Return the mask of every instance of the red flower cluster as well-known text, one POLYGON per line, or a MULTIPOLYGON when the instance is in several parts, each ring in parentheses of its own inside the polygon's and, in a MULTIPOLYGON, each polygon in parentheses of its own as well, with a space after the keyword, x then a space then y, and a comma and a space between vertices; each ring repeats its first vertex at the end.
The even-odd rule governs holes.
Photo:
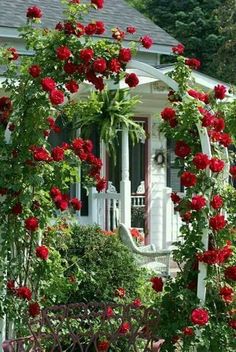
POLYGON ((185 64, 189 66, 192 69, 198 70, 200 68, 201 64, 201 63, 198 59, 194 58, 189 58, 185 60, 185 64))
POLYGON ((214 87, 214 92, 216 100, 217 99, 223 100, 225 98, 227 90, 227 88, 223 85, 218 84, 218 85, 214 87))
POLYGON ((29 67, 28 71, 30 75, 34 78, 36 78, 40 76, 41 72, 41 67, 38 65, 33 65, 29 67))
POLYGON ((109 342, 106 340, 102 340, 98 342, 97 346, 98 352, 104 352, 108 351, 108 349, 110 346, 109 342))
POLYGON ((126 290, 124 288, 120 287, 121 288, 116 289, 115 293, 116 295, 117 296, 121 298, 125 297, 126 295, 126 290))
POLYGON ((236 164, 235 166, 231 166, 230 169, 230 173, 233 178, 236 178, 236 164))
POLYGON ((202 326, 207 324, 209 320, 209 316, 208 312, 204 309, 200 308, 197 308, 193 310, 191 314, 191 319, 192 323, 197 325, 202 326))
POLYGON ((60 60, 68 60, 72 54, 70 50, 67 46, 61 46, 56 49, 57 58, 60 60))
POLYGON ((195 334, 193 328, 191 327, 186 327, 182 328, 182 331, 185 336, 193 336, 195 334))
POLYGON ((25 222, 25 227, 28 231, 32 231, 32 232, 37 230, 39 225, 39 220, 35 217, 32 216, 30 217, 26 219, 25 218, 24 224, 25 222))
POLYGON ((104 4, 104 0, 91 0, 91 4, 95 5, 98 9, 102 9, 104 4))
POLYGON ((22 206, 20 202, 19 202, 15 204, 11 209, 12 214, 16 215, 20 215, 21 214, 23 210, 22 206))
POLYGON ((208 250, 203 253, 197 255, 198 260, 201 262, 203 262, 209 265, 220 264, 224 263, 231 255, 232 257, 233 252, 230 246, 228 245, 225 246, 219 249, 214 249, 208 250))
POLYGON ((213 158, 210 160, 209 167, 212 172, 217 172, 217 173, 223 170, 224 169, 224 165, 225 165, 223 160, 217 158, 213 158))
POLYGON ((205 103, 206 104, 210 103, 209 102, 209 97, 207 93, 203 93, 195 90, 194 89, 190 89, 186 92, 188 92, 188 94, 194 98, 199 100, 205 103))
POLYGON ((183 46, 180 42, 179 44, 173 47, 172 46, 172 51, 174 54, 181 55, 183 54, 185 49, 184 44, 183 46))
POLYGON ((109 305, 106 309, 105 313, 104 314, 106 319, 107 319, 111 318, 114 314, 114 311, 113 310, 109 305))
POLYGON ((222 298, 225 302, 230 303, 233 301, 234 295, 234 291, 231 287, 227 286, 225 286, 221 288, 219 293, 222 297, 222 298))
POLYGON ((138 308, 142 306, 142 302, 140 298, 137 298, 133 300, 132 305, 134 308, 138 308))
POLYGON ((38 147, 34 146, 32 147, 31 148, 31 149, 33 153, 33 159, 36 161, 51 161, 51 157, 48 151, 43 147, 38 147))
POLYGON ((29 7, 27 10, 26 16, 31 19, 39 19, 41 18, 43 14, 40 8, 36 6, 31 6, 33 7, 29 7))
POLYGON ((29 301, 31 300, 32 296, 32 292, 29 288, 25 286, 22 286, 17 289, 16 288, 16 293, 19 298, 25 299, 29 301))
POLYGON ((199 211, 206 206, 206 199, 201 195, 196 195, 195 197, 194 195, 191 201, 191 209, 194 210, 199 211))
POLYGON ((64 95, 63 91, 55 89, 53 90, 51 90, 49 97, 50 100, 53 105, 59 105, 63 103, 64 101, 64 95))
POLYGON ((40 245, 42 246, 38 246, 35 250, 35 253, 37 257, 43 260, 47 260, 49 255, 49 249, 44 245, 40 245))
POLYGON ((228 323, 229 327, 230 327, 235 330, 236 330, 236 319, 231 319, 228 323))
POLYGON ((152 38, 148 36, 143 36, 145 37, 141 37, 140 40, 140 41, 144 48, 149 49, 153 44, 153 40, 152 38))
POLYGON ((210 218, 209 222, 210 226, 214 231, 218 231, 223 229, 226 226, 227 222, 225 219, 224 215, 222 215, 218 214, 210 218))
POLYGON ((54 89, 56 88, 56 82, 50 77, 46 77, 41 80, 41 85, 44 91, 50 92, 54 89))
POLYGON ((202 153, 197 153, 194 157, 193 159, 193 163, 196 167, 199 170, 203 170, 207 168, 210 162, 210 161, 207 155, 202 153))
POLYGON ((29 315, 32 317, 35 317, 39 315, 41 310, 40 311, 40 306, 38 302, 30 302, 28 308, 29 315))
POLYGON ((139 84, 139 80, 136 74, 134 73, 129 73, 131 74, 126 74, 125 81, 125 83, 129 85, 130 88, 134 88, 135 87, 139 84))
POLYGON ((224 274, 226 279, 233 280, 231 281, 236 281, 236 265, 234 266, 229 267, 225 270, 224 274))
POLYGON ((163 120, 167 121, 171 127, 175 127, 177 124, 176 111, 174 109, 167 107, 161 112, 161 118, 162 116, 163 120))
POLYGON ((71 80, 65 84, 66 89, 71 93, 75 93, 79 90, 79 86, 77 82, 75 80, 71 80))
POLYGON ((12 111, 12 103, 11 99, 5 96, 4 96, 0 98, 0 123, 4 125, 7 125, 7 122, 12 111))
POLYGON ((178 204, 181 200, 181 199, 176 192, 172 192, 171 195, 171 199, 174 204, 178 204))
POLYGON ((130 49, 128 48, 121 48, 119 52, 118 60, 122 63, 126 63, 130 61, 132 57, 132 54, 130 49))
POLYGON ((181 184, 185 187, 191 187, 195 186, 197 182, 197 178, 195 174, 194 174, 190 172, 186 171, 182 173, 181 178, 181 184))
POLYGON ((53 148, 51 152, 52 157, 54 161, 58 162, 63 160, 64 158, 64 149, 61 147, 57 146, 53 148))
POLYGON ((70 202, 70 203, 74 209, 74 210, 79 211, 80 211, 82 207, 82 202, 77 198, 75 197, 71 199, 70 202))
POLYGON ((152 288, 157 292, 162 292, 164 284, 163 281, 161 277, 153 277, 149 280, 152 282, 152 288))
POLYGON ((131 26, 128 26, 126 30, 128 32, 126 33, 132 34, 136 33, 136 28, 131 26))
POLYGON ((118 331, 120 334, 124 334, 128 333, 131 328, 131 326, 129 322, 123 322, 120 326, 118 330, 118 331))
POLYGON ((178 157, 183 158, 184 158, 190 154, 191 153, 191 149, 189 145, 183 141, 177 141, 175 147, 175 153, 178 157))
POLYGON ((219 195, 214 195, 212 198, 211 202, 210 203, 211 207, 214 209, 218 209, 222 207, 223 205, 223 200, 221 196, 219 195))

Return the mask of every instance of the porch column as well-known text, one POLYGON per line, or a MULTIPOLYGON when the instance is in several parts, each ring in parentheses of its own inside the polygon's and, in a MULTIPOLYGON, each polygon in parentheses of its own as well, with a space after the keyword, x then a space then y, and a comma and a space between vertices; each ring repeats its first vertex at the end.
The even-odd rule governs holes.
POLYGON ((121 203, 121 216, 120 220, 122 224, 123 222, 127 227, 131 227, 131 183, 129 177, 129 140, 128 129, 124 124, 122 127, 122 148, 121 152, 122 160, 122 178, 120 183, 121 203))

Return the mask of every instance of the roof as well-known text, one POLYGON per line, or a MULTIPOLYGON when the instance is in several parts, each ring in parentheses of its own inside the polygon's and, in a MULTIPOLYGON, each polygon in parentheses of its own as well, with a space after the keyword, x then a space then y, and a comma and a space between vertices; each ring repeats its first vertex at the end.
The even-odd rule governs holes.
MULTIPOLYGON (((110 29, 116 27, 124 29, 128 26, 133 26, 137 28, 137 32, 139 36, 150 35, 153 39, 155 45, 170 46, 176 45, 177 41, 166 32, 124 1, 125 0, 105 0, 105 4, 104 9, 97 11, 93 10, 90 15, 86 18, 86 22, 95 19, 104 21, 107 29, 108 29, 104 36, 111 37, 110 29)), ((17 28, 25 23, 25 14, 28 7, 34 5, 39 6, 42 10, 44 15, 42 21, 44 27, 54 27, 56 23, 62 19, 62 6, 59 0, 16 0, 12 1, 6 0, 0 0, 0 35, 1 33, 1 27, 10 28, 17 28)), ((135 38, 137 41, 138 37, 135 38)))

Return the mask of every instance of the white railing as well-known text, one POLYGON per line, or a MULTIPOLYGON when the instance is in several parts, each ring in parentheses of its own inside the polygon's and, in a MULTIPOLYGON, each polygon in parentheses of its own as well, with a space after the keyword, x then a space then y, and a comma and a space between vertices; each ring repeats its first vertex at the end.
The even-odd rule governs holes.
POLYGON ((131 197, 131 206, 134 207, 144 207, 145 205, 145 195, 139 194, 133 194, 131 197))
POLYGON ((97 200, 97 221, 96 221, 103 229, 108 231, 112 231, 117 228, 120 221, 121 199, 121 198, 120 194, 116 193, 99 193, 94 195, 97 200))

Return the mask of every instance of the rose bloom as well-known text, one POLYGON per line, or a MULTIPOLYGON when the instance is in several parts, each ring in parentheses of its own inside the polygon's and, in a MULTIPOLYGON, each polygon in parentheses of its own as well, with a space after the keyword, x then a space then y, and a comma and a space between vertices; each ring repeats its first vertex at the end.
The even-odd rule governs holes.
POLYGON ((50 93, 50 97, 49 95, 50 100, 53 105, 59 105, 63 103, 64 101, 64 94, 61 90, 53 89, 50 93))
POLYGON ((197 308, 193 310, 191 314, 191 320, 193 324, 199 325, 201 326, 206 325, 209 320, 209 316, 208 312, 204 309, 200 308, 197 308))
POLYGON ((223 205, 223 200, 221 196, 219 195, 214 195, 210 203, 211 207, 214 209, 218 209, 222 207, 223 205))
POLYGON ((96 59, 93 63, 93 68, 95 72, 102 73, 106 70, 107 66, 106 64, 106 60, 102 58, 100 58, 96 59))
POLYGON ((219 293, 222 297, 223 300, 229 303, 231 303, 233 301, 234 291, 231 287, 227 286, 225 286, 221 288, 219 293))
POLYGON ((185 49, 184 44, 183 46, 180 42, 177 46, 172 47, 172 51, 174 54, 181 55, 183 54, 185 49))
POLYGON ((224 130, 225 126, 225 120, 222 118, 214 118, 213 126, 215 130, 219 132, 223 130, 224 130))
POLYGON ((162 292, 163 290, 163 285, 164 285, 163 281, 161 277, 153 277, 149 280, 152 282, 152 288, 157 292, 162 292))
POLYGON ((193 328, 191 327, 186 327, 182 328, 182 331, 185 336, 193 336, 195 334, 193 328))
POLYGON ((185 60, 185 64, 189 66, 192 69, 198 70, 200 68, 201 64, 201 63, 198 59, 194 58, 190 58, 185 60))
POLYGON ((219 140, 219 143, 225 147, 226 148, 230 146, 231 143, 232 145, 232 139, 230 135, 226 133, 221 133, 219 140))
POLYGON ((195 197, 194 195, 191 201, 191 209, 198 211, 199 211, 206 206, 206 199, 201 195, 196 195, 195 197))
POLYGON ((40 76, 41 72, 41 67, 38 65, 33 65, 29 67, 28 71, 30 75, 34 78, 36 78, 40 76))
POLYGON ((178 204, 179 203, 181 199, 177 194, 176 192, 172 192, 171 195, 171 199, 174 204, 178 204))
POLYGON ((118 330, 118 331, 120 334, 124 334, 128 333, 131 327, 131 326, 129 322, 123 322, 120 326, 118 330))
POLYGON ((64 158, 64 149, 58 146, 57 146, 53 148, 51 154, 54 161, 59 162, 57 161, 62 161, 64 158))
POLYGON ((219 263, 224 263, 227 259, 233 255, 233 251, 231 247, 231 244, 227 244, 227 245, 219 249, 218 255, 218 259, 219 263))
POLYGON ((236 265, 234 266, 229 267, 225 270, 224 274, 226 279, 233 280, 231 281, 236 281, 236 265))
POLYGON ((236 319, 231 319, 228 324, 232 329, 236 330, 236 319))
POLYGON ((195 186, 197 182, 197 178, 195 174, 194 174, 190 172, 186 171, 182 173, 181 178, 181 184, 185 187, 191 187, 195 186))
POLYGON ((214 231, 218 231, 223 229, 226 226, 227 222, 225 219, 224 215, 216 214, 218 215, 214 215, 216 216, 210 218, 209 222, 210 226, 214 231))
POLYGON ((97 345, 98 352, 100 352, 104 351, 104 352, 108 351, 108 349, 110 345, 108 341, 106 340, 101 340, 103 341, 99 341, 97 345))
POLYGON ((202 153, 198 153, 194 156, 193 161, 193 163, 199 171, 200 170, 206 169, 209 164, 210 161, 207 155, 202 153))
POLYGON ((72 149, 76 152, 74 153, 78 153, 79 150, 83 148, 84 142, 85 141, 81 138, 77 138, 73 140, 71 145, 72 149))
POLYGON ((33 217, 30 217, 26 219, 25 220, 25 228, 29 231, 36 231, 38 228, 39 224, 39 220, 35 217, 31 216, 33 217))
POLYGON ((53 199, 55 203, 56 207, 62 211, 66 211, 64 210, 68 209, 69 203, 69 196, 66 194, 62 194, 58 195, 53 199))
POLYGON ((128 48, 121 48, 119 52, 119 56, 118 58, 120 62, 125 63, 129 62, 131 60, 132 56, 131 50, 128 48))
POLYGON ((34 19, 39 19, 41 18, 43 14, 40 8, 36 6, 31 6, 33 7, 29 7, 27 10, 27 14, 25 15, 29 18, 34 19))
POLYGON ((28 308, 29 315, 32 317, 35 317, 39 315, 40 313, 40 306, 38 302, 30 302, 28 308))
POLYGON ((178 157, 183 158, 184 158, 190 154, 191 150, 191 149, 188 144, 183 141, 177 141, 175 147, 175 153, 178 157))
POLYGON ((227 90, 227 88, 223 85, 218 84, 218 85, 214 87, 214 94, 216 99, 224 100, 223 99, 225 98, 227 90))
POLYGON ((233 178, 236 178, 236 165, 232 166, 230 168, 230 173, 233 178))
POLYGON ((56 49, 57 58, 60 60, 68 60, 70 57, 72 53, 71 53, 70 49, 66 46, 61 46, 56 49))
POLYGON ((181 214, 182 221, 185 221, 186 223, 190 222, 190 221, 192 217, 192 212, 190 211, 186 211, 185 213, 181 214))
POLYGON ((78 91, 79 87, 79 86, 75 80, 71 80, 65 84, 66 89, 71 93, 76 93, 78 91))
POLYGON ((142 304, 141 299, 137 298, 133 300, 132 305, 134 308, 138 308, 142 306, 142 304))
POLYGON ((119 61, 117 60, 119 59, 114 58, 109 62, 108 63, 108 68, 111 72, 118 73, 119 73, 121 69, 121 65, 119 61))
POLYGON ((136 74, 134 73, 129 73, 131 74, 127 74, 125 78, 125 83, 128 84, 129 87, 132 88, 136 87, 139 83, 139 80, 136 74))
POLYGON ((108 306, 105 311, 105 318, 107 319, 111 318, 114 314, 114 313, 113 309, 109 306, 108 306))
POLYGON ((35 253, 37 257, 43 260, 47 260, 49 255, 49 250, 46 246, 42 245, 43 246, 39 246, 35 249, 35 253))
POLYGON ((197 257, 200 262, 203 262, 209 265, 214 265, 219 263, 218 256, 218 250, 217 250, 214 249, 203 252, 202 254, 198 254, 198 256, 197 257))
POLYGON ((50 77, 46 77, 41 80, 41 85, 44 91, 48 91, 49 92, 56 88, 56 82, 50 77))
POLYGON ((23 209, 21 203, 20 202, 16 203, 12 208, 11 211, 14 215, 18 215, 22 213, 23 209))
POLYGON ((148 36, 143 36, 145 37, 141 37, 140 40, 140 41, 144 48, 149 49, 153 44, 153 40, 152 38, 148 36))
POLYGON ((72 74, 76 72, 77 68, 77 66, 71 62, 66 62, 63 67, 63 68, 66 73, 71 75, 72 74))
POLYGON ((96 33, 97 29, 96 23, 89 23, 85 28, 85 33, 88 35, 94 35, 96 33))
POLYGON ((89 63, 92 59, 94 56, 94 51, 92 49, 88 48, 80 50, 79 56, 81 60, 82 60, 86 63, 89 63))
POLYGON ((91 4, 96 5, 96 6, 98 9, 102 9, 104 4, 104 0, 91 0, 91 4))
POLYGON ((14 61, 18 59, 19 57, 19 55, 16 49, 14 48, 8 48, 7 51, 9 51, 11 53, 11 57, 10 55, 9 60, 13 60, 14 61))
POLYGON ((36 147, 35 149, 34 147, 33 153, 33 157, 35 161, 49 161, 50 159, 50 155, 48 151, 43 147, 36 147))
POLYGON ((78 211, 81 210, 82 206, 82 202, 78 199, 75 197, 76 198, 72 198, 70 201, 70 203, 74 209, 74 210, 78 211))
POLYGON ((18 297, 23 299, 30 300, 31 300, 32 296, 32 292, 28 287, 24 286, 20 287, 16 290, 18 291, 16 292, 18 297))
POLYGON ((214 172, 219 172, 223 170, 224 169, 224 165, 225 165, 223 160, 216 158, 212 158, 210 161, 209 166, 211 171, 214 172))
POLYGON ((163 120, 168 121, 173 119, 173 117, 174 119, 176 115, 176 111, 174 109, 167 107, 161 112, 161 116, 163 120))
POLYGON ((128 26, 126 30, 128 34, 129 33, 132 34, 136 33, 136 28, 131 26, 128 26))
POLYGON ((50 195, 53 199, 54 198, 61 195, 61 190, 60 192, 59 188, 55 187, 52 187, 50 191, 50 195))
POLYGON ((9 97, 4 96, 0 98, 0 111, 8 111, 12 109, 12 103, 9 97))
POLYGON ((121 298, 125 297, 126 293, 126 290, 124 288, 120 287, 121 288, 116 289, 115 293, 116 295, 117 296, 121 298))

